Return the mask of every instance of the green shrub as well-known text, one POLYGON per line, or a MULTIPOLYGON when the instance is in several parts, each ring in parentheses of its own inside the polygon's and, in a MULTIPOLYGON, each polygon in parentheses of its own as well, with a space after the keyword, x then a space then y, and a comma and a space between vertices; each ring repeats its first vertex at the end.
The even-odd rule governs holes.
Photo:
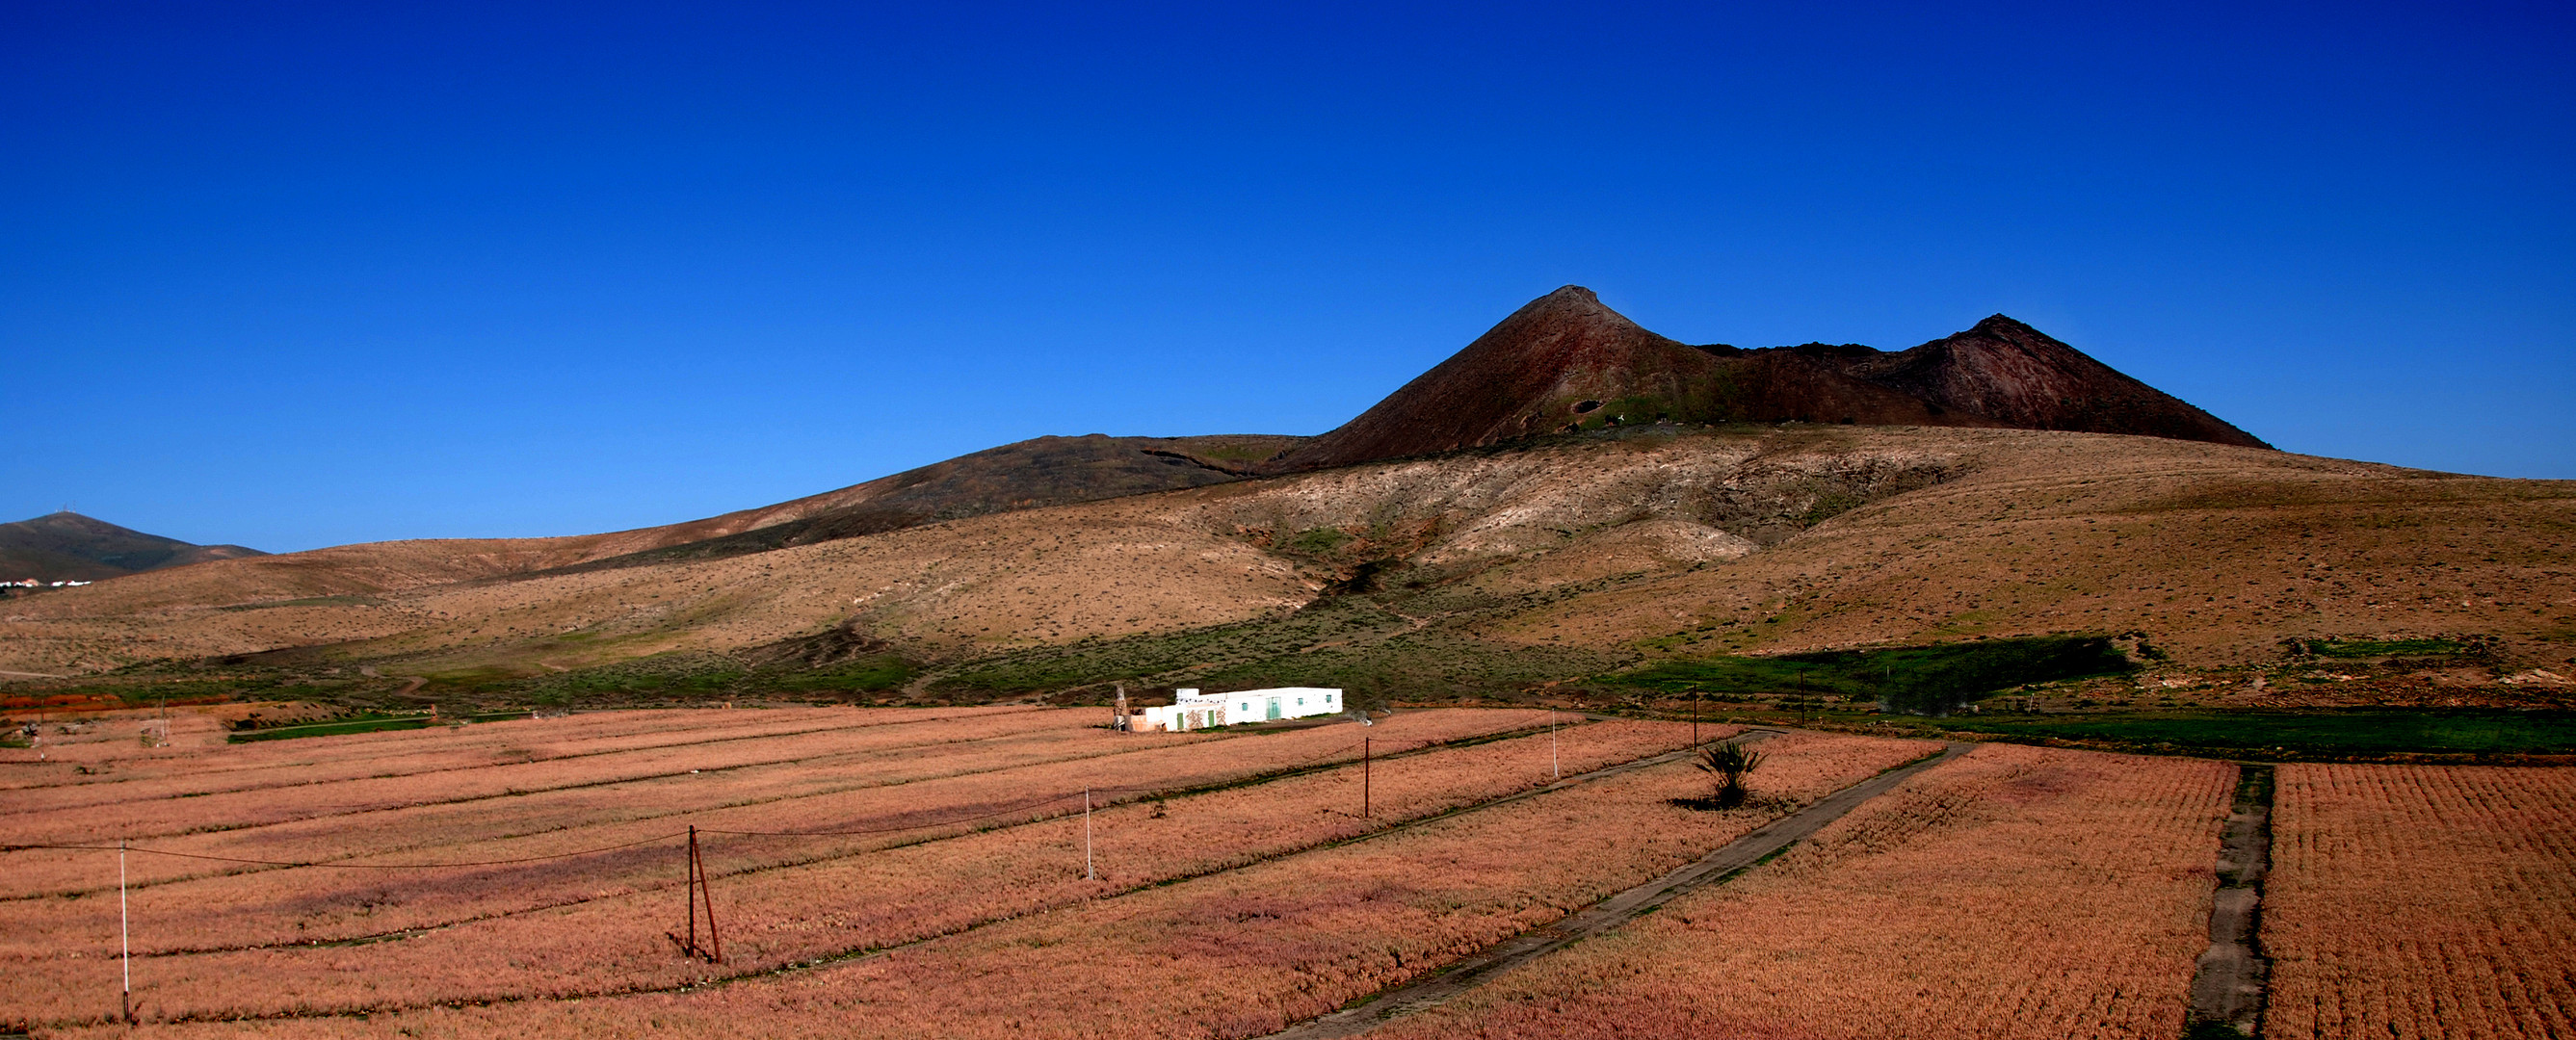
POLYGON ((1664 662, 1621 677, 1627 682, 1675 694, 1701 690, 1715 695, 1785 693, 1804 698, 1827 696, 1845 700, 1875 700, 1891 711, 1942 716, 1987 694, 2013 686, 2130 672, 2137 667, 2104 636, 2050 636, 1762 657, 1727 656, 1664 662))

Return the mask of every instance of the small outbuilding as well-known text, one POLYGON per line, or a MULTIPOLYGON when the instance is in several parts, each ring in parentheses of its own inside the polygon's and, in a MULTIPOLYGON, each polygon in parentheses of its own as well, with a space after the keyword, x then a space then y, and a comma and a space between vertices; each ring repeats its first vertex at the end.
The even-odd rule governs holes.
POLYGON ((1273 721, 1339 713, 1344 710, 1343 690, 1336 688, 1289 687, 1206 694, 1195 688, 1179 688, 1173 705, 1144 708, 1142 716, 1132 724, 1135 730, 1176 732, 1261 721, 1273 721))

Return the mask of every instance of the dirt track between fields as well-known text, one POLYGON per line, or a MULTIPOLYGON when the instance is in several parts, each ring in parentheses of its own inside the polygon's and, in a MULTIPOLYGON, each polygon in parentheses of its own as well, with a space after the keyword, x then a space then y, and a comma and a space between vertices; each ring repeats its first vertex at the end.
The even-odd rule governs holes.
POLYGON ((1796 813, 1765 826, 1714 851, 1699 860, 1572 915, 1500 943, 1479 956, 1422 981, 1378 994, 1353 1006, 1270 1035, 1261 1040, 1331 1040, 1363 1034, 1395 1018, 1436 1007, 1509 970, 1548 955, 1571 944, 1612 930, 1692 890, 1722 881, 1756 865, 1918 773, 1967 751, 1973 744, 1954 742, 1938 753, 1835 792, 1796 813))
POLYGON ((2189 1022, 2230 1025, 2245 1036, 2257 1036, 2271 963, 2257 949, 2262 887, 2270 862, 2270 818, 2275 780, 2273 765, 2241 765, 2243 772, 2216 864, 2219 886, 2213 895, 2210 925, 2211 947, 2201 955, 2190 991, 2189 1022))

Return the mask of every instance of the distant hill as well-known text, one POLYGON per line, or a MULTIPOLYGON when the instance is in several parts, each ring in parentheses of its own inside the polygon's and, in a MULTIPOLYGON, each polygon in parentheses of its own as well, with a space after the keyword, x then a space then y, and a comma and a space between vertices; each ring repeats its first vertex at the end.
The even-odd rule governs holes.
POLYGON ((205 561, 267 555, 257 550, 235 545, 203 546, 133 530, 68 511, 0 525, 0 580, 91 581, 205 561))
POLYGON ((575 569, 613 568, 680 559, 708 559, 888 532, 927 523, 1223 483, 1253 475, 1256 467, 1305 441, 1297 436, 1249 434, 1161 438, 1090 435, 1070 437, 1046 436, 987 449, 819 495, 659 530, 666 542, 648 549, 579 564, 575 569))
POLYGON ((1833 424, 1989 427, 2142 435, 2251 447, 2270 446, 2200 409, 2149 387, 2018 321, 1998 314, 1963 332, 1895 354, 1860 345, 1811 344, 1767 349, 1687 345, 1648 331, 1606 306, 1585 287, 1567 286, 1529 303, 1457 353, 1349 422, 1294 449, 1265 467, 1271 472, 1293 472, 1484 446, 1536 435, 1665 421, 1692 424, 1796 421, 1833 424))

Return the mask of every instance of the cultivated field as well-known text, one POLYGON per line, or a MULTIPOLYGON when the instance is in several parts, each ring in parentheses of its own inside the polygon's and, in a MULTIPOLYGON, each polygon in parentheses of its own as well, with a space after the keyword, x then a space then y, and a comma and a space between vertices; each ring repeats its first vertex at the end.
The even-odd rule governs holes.
POLYGON ((2262 942, 2275 963, 2264 1035, 2285 1038, 2500 1038, 2576 1036, 2576 847, 2576 770, 2345 765, 2282 766, 2275 808, 2274 866, 2265 902, 2262 942))
MULTIPOLYGON (((1686 724, 1608 721, 1546 729, 1546 712, 1445 711, 1405 713, 1364 731, 1352 724, 1273 734, 1205 736, 1082 760, 1099 773, 1115 760, 1125 769, 1089 822, 1096 877, 1085 878, 1081 804, 1015 808, 1000 818, 869 835, 703 834, 727 939, 724 965, 685 960, 662 934, 682 923, 677 845, 502 868, 455 868, 409 882, 298 867, 170 882, 137 894, 164 903, 142 932, 179 930, 137 963, 137 1001, 160 1031, 337 1035, 414 1033, 616 1035, 675 1029, 706 1035, 1255 1035, 1322 1012, 1654 877, 1815 798, 1935 749, 1922 742, 1797 734, 1770 739, 1756 807, 1712 814, 1670 804, 1705 790, 1706 778, 1669 754, 1688 740, 1686 724), (287 912, 339 903, 338 934, 383 941, 301 945, 287 912), (570 901, 522 909, 520 892, 556 871, 570 901), (1382 755, 1369 764, 1370 819, 1359 818, 1358 737, 1382 755), (1240 759, 1230 778, 1213 776, 1203 759, 1220 751, 1240 759), (347 914, 346 901, 384 896, 381 906, 347 914), (691 986, 737 974, 758 976, 707 990, 691 986), (230 946, 192 938, 211 929, 234 937, 230 946)), ((83 917, 92 895, 26 899, 72 926, 11 936, 12 959, 55 1000, 11 994, 46 1034, 115 1028, 114 917, 83 917)), ((1027 799, 1047 794, 1061 763, 973 773, 981 781, 1019 773, 1027 799)), ((1084 728, 1098 712, 1030 712, 1116 748, 1133 739, 1084 728)), ((476 858, 485 843, 474 839, 405 853, 421 860, 476 858)), ((993 724, 1005 715, 924 721, 922 733, 993 724)), ((818 717, 894 715, 845 709, 818 717)), ((392 743, 400 734, 334 739, 392 743)))
POLYGON ((2213 857, 2236 771, 2224 763, 1985 745, 1856 810, 1778 860, 1728 885, 1687 896, 1614 937, 1593 941, 1517 970, 1451 1006, 1390 1025, 1382 1037, 1816 1037, 2175 1038, 2183 1033, 2184 996, 2207 937, 2213 857))
MULTIPOLYGON (((139 1006, 151 1018, 190 1018, 395 1009, 433 1003, 651 990, 890 946, 1181 879, 1244 867, 1529 789, 1550 779, 1669 752, 1687 741, 1686 725, 1582 721, 1539 711, 1410 711, 1365 729, 1351 724, 1263 733, 1109 735, 1097 710, 975 709, 905 710, 630 712, 192 750, 197 770, 171 751, 100 742, 92 762, 16 765, 0 843, 111 846, 118 840, 181 855, 127 856, 139 1006), (684 922, 680 832, 699 827, 727 938, 723 966, 685 960, 661 935, 684 922), (1084 878, 1083 791, 1093 790, 1093 879, 1084 878), (1369 819, 1360 818, 1362 737, 1370 744, 1369 819)), ((118 866, 113 851, 19 848, 0 856, 0 894, 18 911, 0 918, 0 955, 10 966, 0 1019, 68 1024, 115 1013, 118 866)))
MULTIPOLYGON (((1929 742, 1806 733, 1761 734, 1751 805, 1717 813, 1682 806, 1710 785, 1681 752, 1689 726, 1523 710, 1406 711, 1377 724, 1179 734, 1110 734, 1101 711, 1016 708, 624 712, 241 745, 147 748, 129 738, 71 743, 71 762, 13 751, 0 810, 0 1022, 47 1036, 120 1035, 118 840, 133 844, 124 864, 136 1011, 146 1032, 165 1035, 1259 1037, 1399 986, 1664 875, 1840 789, 1939 749, 1929 742), (696 828, 724 947, 720 964, 684 955, 686 834, 696 828)), ((1988 744, 1915 775, 1774 859, 1606 934, 1512 968, 1453 1002, 1387 1023, 1384 1037, 2177 1037, 2208 926, 2215 855, 2238 771, 2226 763, 1988 744)), ((2576 942, 2575 770, 2349 766, 2283 766, 2263 942, 2276 964, 2266 1037, 2568 1036, 2576 942)))

